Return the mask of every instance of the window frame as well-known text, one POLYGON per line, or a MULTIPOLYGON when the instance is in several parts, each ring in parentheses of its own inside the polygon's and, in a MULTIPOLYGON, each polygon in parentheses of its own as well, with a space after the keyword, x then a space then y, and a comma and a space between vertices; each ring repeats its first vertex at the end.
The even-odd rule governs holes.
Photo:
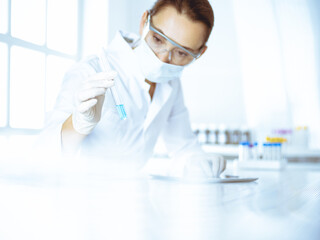
MULTIPOLYGON (((28 135, 38 134, 42 129, 15 128, 10 126, 10 83, 11 53, 11 49, 13 46, 17 46, 37 51, 45 55, 45 73, 47 70, 47 56, 51 55, 77 61, 81 60, 82 54, 83 41, 82 39, 83 35, 84 7, 84 0, 77 0, 78 4, 77 14, 77 49, 75 54, 69 54, 59 51, 48 48, 47 43, 47 24, 45 30, 45 43, 42 45, 35 44, 18 38, 13 37, 11 34, 11 0, 8 0, 7 31, 6 33, 0 33, 0 42, 1 42, 7 45, 7 80, 6 78, 7 84, 7 96, 6 123, 4 127, 0 127, 0 134, 3 135, 19 134, 28 135)), ((46 0, 46 22, 47 22, 48 0, 46 0)), ((44 80, 46 85, 46 77, 44 80)))

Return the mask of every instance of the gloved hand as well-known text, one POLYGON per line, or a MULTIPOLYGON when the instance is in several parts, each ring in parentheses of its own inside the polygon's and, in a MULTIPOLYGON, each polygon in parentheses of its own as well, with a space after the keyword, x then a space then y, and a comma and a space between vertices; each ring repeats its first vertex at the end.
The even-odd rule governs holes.
POLYGON ((100 121, 102 108, 104 102, 106 90, 114 85, 113 79, 117 76, 117 73, 113 71, 107 72, 100 72, 91 76, 85 81, 82 84, 79 90, 75 95, 75 106, 73 111, 72 118, 73 127, 78 133, 82 134, 87 135, 92 132, 92 131, 99 121, 100 121))
POLYGON ((226 169, 226 161, 221 155, 213 154, 196 154, 198 155, 193 155, 187 159, 184 168, 183 176, 188 178, 193 177, 193 178, 212 177, 216 178, 219 177, 222 172, 226 169))

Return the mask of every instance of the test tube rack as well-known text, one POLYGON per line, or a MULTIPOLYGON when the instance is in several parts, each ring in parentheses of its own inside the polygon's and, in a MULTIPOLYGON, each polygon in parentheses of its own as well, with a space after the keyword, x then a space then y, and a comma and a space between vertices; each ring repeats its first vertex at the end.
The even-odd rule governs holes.
POLYGON ((265 159, 252 159, 245 161, 239 161, 239 159, 237 159, 234 161, 235 167, 240 168, 238 169, 259 170, 283 170, 285 169, 287 164, 287 159, 285 158, 283 158, 279 160, 265 159))

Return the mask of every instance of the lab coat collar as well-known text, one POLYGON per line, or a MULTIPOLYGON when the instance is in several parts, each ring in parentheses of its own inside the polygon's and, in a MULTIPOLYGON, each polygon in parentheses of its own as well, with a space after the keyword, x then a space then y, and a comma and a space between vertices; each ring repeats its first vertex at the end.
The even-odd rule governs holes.
POLYGON ((148 128, 157 115, 161 110, 163 106, 167 103, 168 100, 171 95, 172 91, 172 87, 168 83, 164 83, 158 84, 158 82, 154 93, 154 97, 151 103, 146 119, 144 127, 145 131, 148 128))
POLYGON ((123 31, 118 31, 113 39, 107 48, 109 52, 113 52, 117 53, 117 58, 122 62, 124 66, 131 66, 125 70, 129 71, 132 76, 136 76, 137 79, 139 84, 143 89, 147 89, 148 85, 145 81, 144 77, 141 71, 135 56, 133 53, 133 48, 138 44, 140 37, 136 34, 123 31))

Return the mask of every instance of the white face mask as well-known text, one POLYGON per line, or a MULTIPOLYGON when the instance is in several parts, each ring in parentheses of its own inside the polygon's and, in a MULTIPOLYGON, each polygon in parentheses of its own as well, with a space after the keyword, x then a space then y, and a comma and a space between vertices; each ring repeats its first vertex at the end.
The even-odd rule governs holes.
POLYGON ((179 79, 185 66, 180 66, 166 63, 162 62, 155 54, 149 46, 144 39, 140 39, 140 43, 134 50, 134 52, 137 57, 143 74, 146 79, 152 82, 161 83, 165 83, 171 80, 179 79))

